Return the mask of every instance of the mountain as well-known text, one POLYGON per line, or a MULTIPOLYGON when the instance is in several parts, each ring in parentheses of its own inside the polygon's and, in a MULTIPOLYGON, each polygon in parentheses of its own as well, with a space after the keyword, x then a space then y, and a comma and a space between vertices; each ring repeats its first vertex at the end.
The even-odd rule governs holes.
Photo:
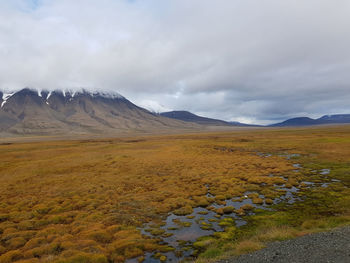
POLYGON ((199 116, 187 111, 172 111, 170 112, 166 112, 160 113, 160 115, 165 117, 183 121, 188 122, 192 122, 204 125, 224 126, 228 125, 230 124, 226 122, 221 120, 208 118, 199 116))
POLYGON ((289 119, 280 123, 269 125, 275 127, 292 126, 302 126, 313 125, 317 124, 316 121, 316 120, 306 117, 299 117, 295 118, 289 119))
POLYGON ((250 125, 237 122, 227 122, 222 120, 209 118, 196 115, 190 112, 186 111, 169 111, 171 112, 166 112, 160 113, 160 115, 165 117, 183 121, 188 122, 196 123, 201 125, 214 126, 253 126, 255 125, 250 125))
POLYGON ((322 118, 314 119, 306 117, 301 117, 289 119, 280 123, 278 123, 270 125, 270 126, 275 127, 296 126, 308 126, 312 125, 333 124, 343 124, 350 123, 350 114, 339 114, 335 115, 327 115, 320 117, 322 118))
POLYGON ((336 115, 327 115, 323 116, 317 120, 321 121, 319 122, 330 123, 350 123, 350 114, 338 114, 336 115))
POLYGON ((91 92, 83 89, 79 91, 39 91, 26 88, 15 93, 9 94, 0 93, 0 132, 4 133, 21 134, 41 134, 108 133, 126 132, 135 131, 135 132, 171 130, 176 129, 192 129, 198 127, 194 124, 171 119, 157 115, 135 105, 118 93, 111 93, 91 92))

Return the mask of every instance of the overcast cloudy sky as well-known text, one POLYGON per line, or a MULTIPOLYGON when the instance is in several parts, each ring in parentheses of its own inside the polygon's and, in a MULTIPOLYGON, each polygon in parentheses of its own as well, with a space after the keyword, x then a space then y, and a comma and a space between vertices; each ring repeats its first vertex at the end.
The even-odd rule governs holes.
POLYGON ((26 86, 47 89, 85 87, 96 89, 117 91, 135 103, 158 111, 183 109, 210 117, 254 123, 270 123, 291 117, 302 116, 318 117, 323 114, 350 113, 350 0, 344 0, 97 0, 0 0, 0 90, 18 89, 26 86))

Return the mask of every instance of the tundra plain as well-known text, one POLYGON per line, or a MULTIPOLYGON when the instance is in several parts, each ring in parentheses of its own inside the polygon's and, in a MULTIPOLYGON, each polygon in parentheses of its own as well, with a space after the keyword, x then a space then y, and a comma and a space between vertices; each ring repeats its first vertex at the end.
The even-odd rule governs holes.
POLYGON ((0 151, 0 262, 97 262, 125 262, 170 261, 170 253, 177 258, 207 262, 260 249, 269 241, 287 239, 348 224, 350 219, 350 126, 327 126, 323 127, 276 129, 271 128, 194 134, 171 135, 125 138, 114 138, 1 143, 0 151), (194 223, 209 234, 190 241, 176 240, 176 245, 163 241, 175 234, 180 229, 185 232, 194 223), (177 228, 165 228, 169 214, 188 219, 175 221, 177 228), (202 216, 212 213, 214 217, 207 220, 198 218, 196 222, 188 222, 200 207, 202 216), (229 205, 231 201, 243 202, 248 197, 252 203, 237 207, 229 205), (285 194, 296 188, 292 199, 285 194), (221 228, 215 231, 215 224, 221 228), (245 224, 237 224, 238 219, 245 224))

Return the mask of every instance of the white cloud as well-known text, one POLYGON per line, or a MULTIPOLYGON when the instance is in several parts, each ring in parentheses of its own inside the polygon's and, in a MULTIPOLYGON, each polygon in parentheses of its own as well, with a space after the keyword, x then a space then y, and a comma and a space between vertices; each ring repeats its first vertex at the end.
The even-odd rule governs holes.
POLYGON ((350 111, 348 104, 350 97, 350 51, 350 2, 346 0, 264 0, 177 0, 172 1, 150 0, 129 1, 125 0, 40 0, 36 6, 29 0, 0 0, 0 89, 16 89, 28 86, 53 89, 63 87, 84 86, 107 90, 116 90, 132 100, 162 105, 166 108, 185 109, 223 119, 250 119, 265 122, 301 114, 321 114, 350 111))
POLYGON ((153 100, 142 100, 137 102, 136 102, 138 106, 140 106, 150 111, 155 113, 159 113, 164 112, 171 111, 171 109, 166 107, 158 102, 153 100))

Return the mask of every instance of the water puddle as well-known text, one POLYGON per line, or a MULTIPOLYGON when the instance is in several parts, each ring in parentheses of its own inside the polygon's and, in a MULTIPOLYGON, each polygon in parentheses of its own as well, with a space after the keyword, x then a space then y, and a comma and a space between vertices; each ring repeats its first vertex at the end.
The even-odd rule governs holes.
POLYGON ((330 169, 322 169, 320 172, 321 175, 326 175, 330 174, 330 169))
MULTIPOLYGON (((277 198, 269 199, 257 192, 246 192, 241 196, 221 201, 213 202, 207 207, 197 207, 193 209, 193 213, 186 215, 177 215, 170 213, 160 226, 151 222, 143 226, 140 230, 142 234, 159 240, 160 244, 169 246, 171 251, 161 253, 157 251, 152 253, 145 253, 143 262, 149 263, 170 262, 178 262, 186 258, 195 257, 195 249, 193 245, 195 241, 202 237, 211 236, 216 232, 220 232, 224 231, 226 226, 232 225, 238 228, 248 223, 244 220, 244 216, 254 215, 254 209, 272 210, 271 206, 283 202, 291 204, 302 200, 298 193, 303 189, 315 187, 327 187, 332 183, 340 182, 334 178, 328 182, 318 183, 306 181, 301 182, 298 187, 292 186, 286 187, 286 183, 288 182, 288 178, 283 176, 278 176, 286 182, 274 185, 275 190, 279 193, 277 198)), ((279 155, 289 160, 301 156, 298 154, 285 154, 279 155)), ((331 172, 330 169, 323 169, 316 172, 321 175, 327 175, 331 172)), ((209 185, 206 185, 207 189, 206 197, 216 197, 211 194, 209 185)), ((295 171, 299 172, 302 168, 301 164, 296 163, 292 165, 297 169, 295 171)), ((257 153, 258 155, 266 158, 272 156, 271 154, 257 153)), ((139 262, 137 258, 126 260, 127 263, 139 262)), ((275 177, 271 173, 268 177, 275 177)))
POLYGON ((288 160, 295 159, 293 158, 298 158, 302 155, 294 153, 292 154, 284 153, 286 154, 279 154, 278 156, 286 158, 288 160))
MULTIPOLYGON (((175 262, 193 256, 194 249, 192 245, 199 237, 210 236, 215 232, 223 232, 228 221, 236 227, 240 227, 248 223, 241 216, 247 216, 254 215, 253 210, 257 208, 267 210, 272 210, 269 206, 282 202, 294 203, 299 198, 293 195, 299 190, 295 187, 289 188, 279 187, 278 189, 285 192, 285 193, 268 204, 264 195, 248 191, 244 193, 242 197, 238 197, 230 199, 224 201, 225 204, 219 204, 215 202, 206 208, 202 207, 197 207, 193 209, 193 213, 185 216, 181 216, 170 213, 167 217, 164 223, 160 226, 156 226, 151 223, 145 225, 141 230, 142 234, 154 238, 160 238, 162 243, 174 248, 174 251, 161 254, 166 256, 166 262, 175 262), (261 204, 256 204, 249 196, 253 195, 261 200, 261 204), (243 215, 238 214, 243 212, 243 215)), ((144 262, 161 262, 157 256, 157 252, 152 253, 146 253, 144 262)), ((128 263, 137 262, 137 259, 127 260, 128 263)), ((213 196, 208 192, 208 197, 213 196)))

